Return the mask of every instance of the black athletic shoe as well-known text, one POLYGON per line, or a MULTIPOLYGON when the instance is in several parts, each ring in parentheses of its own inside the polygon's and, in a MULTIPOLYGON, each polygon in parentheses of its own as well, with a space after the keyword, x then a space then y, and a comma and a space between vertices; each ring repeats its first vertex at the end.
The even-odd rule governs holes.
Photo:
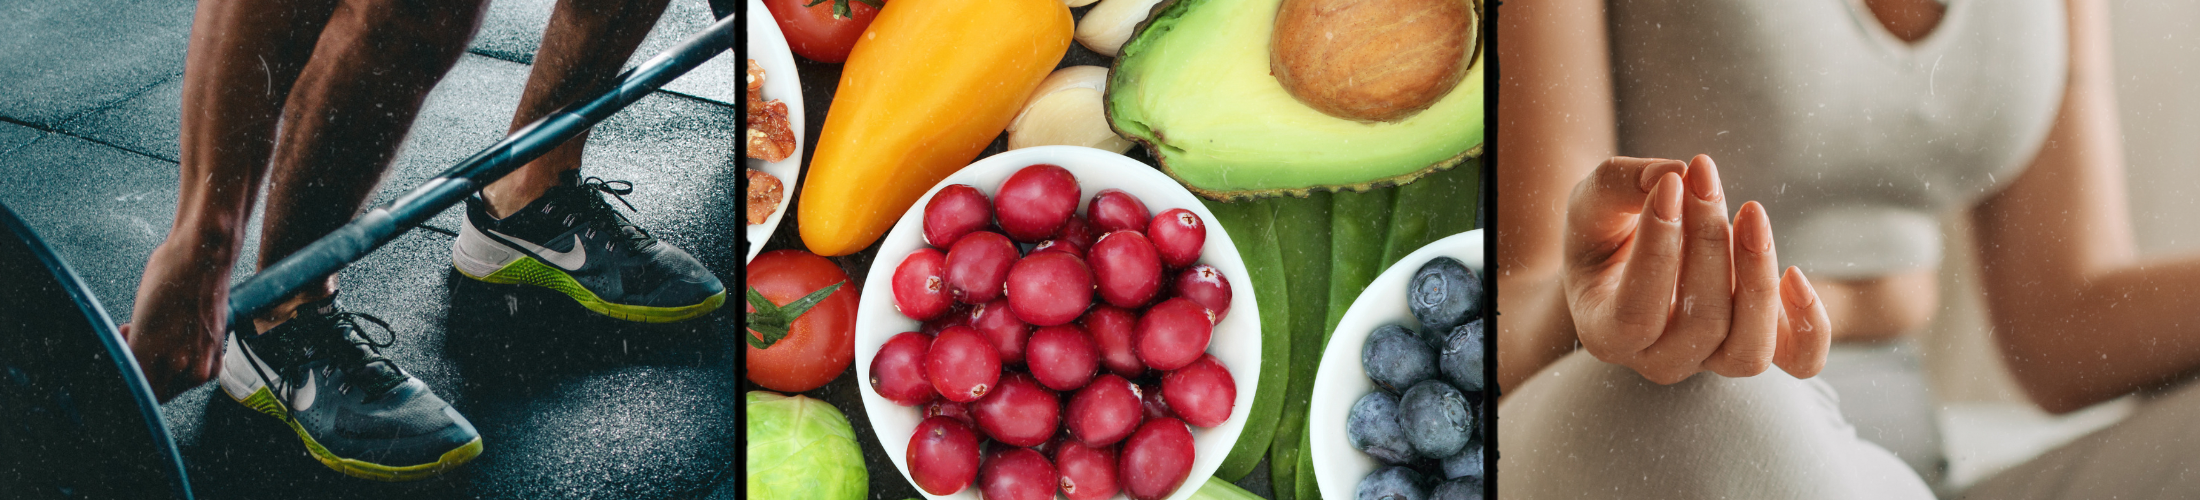
POLYGON ((450 405, 378 352, 395 341, 376 342, 367 337, 358 320, 365 319, 389 333, 387 323, 368 315, 338 311, 332 299, 302 306, 296 317, 263 334, 230 334, 218 383, 233 400, 284 421, 300 437, 309 453, 328 467, 352 476, 389 481, 408 481, 434 476, 463 464, 480 454, 483 442, 475 428, 450 405))
POLYGON ((453 246, 454 267, 467 276, 484 282, 541 286, 563 293, 591 311, 626 320, 657 323, 682 321, 707 314, 722 306, 727 295, 721 281, 687 252, 656 240, 609 205, 602 194, 610 194, 626 204, 622 195, 632 193, 631 183, 590 178, 583 182, 576 173, 566 172, 559 186, 551 189, 533 203, 500 220, 488 215, 487 202, 478 195, 467 199, 467 220, 453 246))

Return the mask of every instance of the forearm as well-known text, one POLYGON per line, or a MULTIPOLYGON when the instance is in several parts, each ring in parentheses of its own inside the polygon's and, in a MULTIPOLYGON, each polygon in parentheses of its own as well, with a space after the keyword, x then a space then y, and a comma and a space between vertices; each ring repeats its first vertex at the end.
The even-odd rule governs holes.
POLYGON ((1506 64, 1495 116, 1507 133, 1498 135, 1498 203, 1505 208, 1499 212, 1496 263, 1498 275, 1498 386, 1507 392, 1574 348, 1575 334, 1559 277, 1566 206, 1574 186, 1617 150, 1603 3, 1591 0, 1515 2, 1502 6, 1499 52, 1506 64))
POLYGON ((2050 412, 2072 411, 2168 380, 2200 367, 2200 279, 2200 255, 2149 263, 2134 262, 2092 273, 2045 277, 2026 283, 2001 283, 1991 287, 1987 297, 1999 345, 2016 379, 2035 402, 2050 412))
POLYGON ((1499 295, 1497 324, 1498 328, 1498 383, 1502 395, 1510 393, 1538 372, 1573 351, 1577 343, 1572 318, 1567 306, 1562 287, 1554 275, 1530 279, 1500 280, 1499 287, 1506 292, 1499 295))

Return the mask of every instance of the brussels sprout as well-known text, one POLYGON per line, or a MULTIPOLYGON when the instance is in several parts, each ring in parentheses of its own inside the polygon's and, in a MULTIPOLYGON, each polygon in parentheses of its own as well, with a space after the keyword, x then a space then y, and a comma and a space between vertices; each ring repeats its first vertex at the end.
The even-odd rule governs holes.
POLYGON ((788 499, 861 500, 867 498, 868 477, 861 450, 849 422, 841 412, 826 402, 798 395, 787 396, 765 391, 753 391, 746 394, 747 434, 747 498, 762 500, 788 499))

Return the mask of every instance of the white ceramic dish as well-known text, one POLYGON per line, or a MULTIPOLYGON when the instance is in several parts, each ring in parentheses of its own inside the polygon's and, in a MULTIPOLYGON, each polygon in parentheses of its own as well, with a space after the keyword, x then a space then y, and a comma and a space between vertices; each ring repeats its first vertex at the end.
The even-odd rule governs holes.
MULTIPOLYGON (((762 170, 778 178, 783 187, 783 195, 779 204, 764 223, 746 226, 746 239, 750 246, 744 262, 755 257, 780 224, 793 198, 799 193, 798 184, 801 176, 805 125, 800 80, 794 62, 794 57, 770 12, 759 0, 749 0, 746 23, 749 54, 765 72, 764 99, 785 101, 789 112, 789 125, 796 137, 796 150, 786 159, 775 163, 744 157, 745 166, 762 170)), ((746 62, 742 61, 738 76, 746 89, 746 62)))
MULTIPOLYGON (((1216 470, 1237 441, 1258 388, 1261 345, 1259 314, 1248 273, 1231 239, 1203 204, 1174 180, 1151 167, 1110 151, 1074 146, 1045 146, 1010 151, 979 160, 937 184, 906 213, 885 237, 862 290, 855 333, 857 380, 870 380, 869 366, 878 349, 894 334, 919 330, 920 323, 896 312, 890 284, 892 274, 906 256, 922 246, 922 210, 935 192, 948 185, 969 184, 990 196, 1009 175, 1026 166, 1044 163, 1062 166, 1078 178, 1084 199, 1103 189, 1118 188, 1137 196, 1155 213, 1174 208, 1187 208, 1209 222, 1201 262, 1221 270, 1234 289, 1228 315, 1217 325, 1208 351, 1227 367, 1237 385, 1237 397, 1230 419, 1215 428, 1194 429, 1196 460, 1186 481, 1169 499, 1188 499, 1216 470)), ((920 408, 899 406, 878 395, 866 382, 861 389, 865 411, 883 448, 905 479, 910 479, 905 449, 921 418, 920 408)), ((924 495, 931 499, 978 499, 976 485, 952 496, 924 495)))
POLYGON ((1474 230, 1437 240, 1407 255, 1375 278, 1343 315, 1321 358, 1312 395, 1309 418, 1311 458, 1320 492, 1324 498, 1345 499, 1355 498, 1358 483, 1380 465, 1376 459, 1350 446, 1345 429, 1350 408, 1361 397, 1378 389, 1364 373, 1361 357, 1365 339, 1374 329, 1387 324, 1398 324, 1418 329, 1420 325, 1407 307, 1407 289, 1413 275, 1424 264, 1437 257, 1446 256, 1459 260, 1480 276, 1485 272, 1483 230, 1474 230))

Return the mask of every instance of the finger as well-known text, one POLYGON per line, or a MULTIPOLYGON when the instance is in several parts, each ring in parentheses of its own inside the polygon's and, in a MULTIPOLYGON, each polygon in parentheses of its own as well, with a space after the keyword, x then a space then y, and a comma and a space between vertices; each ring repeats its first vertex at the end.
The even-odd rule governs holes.
POLYGON ((1786 324, 1780 333, 1779 346, 1775 355, 1775 364, 1798 378, 1808 378, 1814 376, 1823 368, 1830 344, 1832 326, 1822 301, 1799 269, 1790 266, 1782 280, 1781 292, 1786 324))
POLYGON ((1588 177, 1578 183, 1569 201, 1567 251, 1578 265, 1600 265, 1605 264, 1635 230, 1637 215, 1643 213, 1645 201, 1660 178, 1667 174, 1682 174, 1687 165, 1675 160, 1614 157, 1605 161, 1588 177))
POLYGON ((1733 224, 1734 242, 1734 258, 1733 267, 1735 276, 1732 324, 1725 340, 1705 363, 1704 368, 1727 377, 1746 377, 1760 374, 1771 366, 1775 352, 1781 316, 1780 275, 1768 216, 1757 202, 1748 202, 1743 205, 1733 224))
POLYGON ((1730 231, 1723 193, 1715 164, 1708 156, 1698 155, 1692 160, 1685 177, 1688 195, 1683 202, 1682 234, 1684 243, 1676 295, 1677 302, 1664 335, 1645 351, 1646 361, 1670 371, 1666 376, 1677 380, 1702 369, 1704 362, 1718 349, 1727 336, 1731 321, 1734 280, 1730 231))
POLYGON ((1609 314, 1592 312, 1588 317, 1588 327, 1582 334, 1583 345, 1605 361, 1633 366, 1630 361, 1662 335, 1670 312, 1683 244, 1681 233, 1682 182, 1678 174, 1666 173, 1656 183, 1642 210, 1631 244, 1633 248, 1615 290, 1604 304, 1609 306, 1609 314))

